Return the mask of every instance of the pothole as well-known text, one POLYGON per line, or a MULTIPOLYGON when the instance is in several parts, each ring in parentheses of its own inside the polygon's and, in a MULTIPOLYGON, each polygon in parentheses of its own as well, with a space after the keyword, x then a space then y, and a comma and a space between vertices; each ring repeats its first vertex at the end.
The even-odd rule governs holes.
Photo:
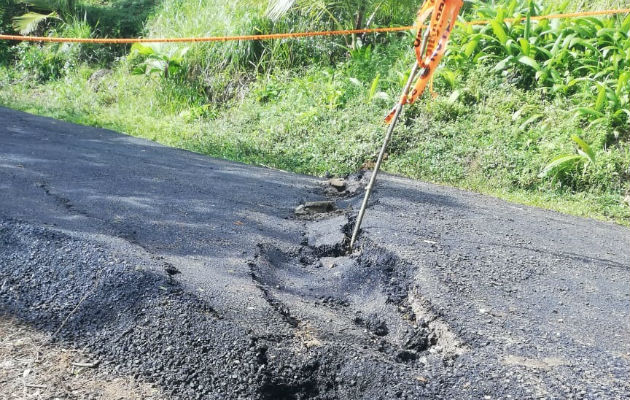
POLYGON ((313 251, 314 256, 318 258, 327 257, 335 258, 345 256, 349 254, 349 247, 348 249, 349 238, 348 234, 351 228, 351 224, 348 217, 344 215, 340 215, 332 218, 319 220, 306 225, 305 240, 307 248, 313 251))
POLYGON ((292 327, 297 329, 308 324, 319 343, 351 342, 369 353, 378 353, 397 363, 417 363, 425 352, 435 354, 444 352, 450 358, 461 354, 462 344, 446 324, 430 311, 430 307, 413 289, 414 267, 390 252, 365 239, 360 253, 348 255, 346 249, 348 219, 344 216, 337 216, 326 220, 311 222, 306 225, 304 245, 290 248, 282 248, 269 244, 259 244, 256 257, 250 264, 253 278, 269 304, 292 327))
POLYGON ((429 365, 449 368, 455 358, 465 350, 463 344, 444 321, 432 312, 431 304, 421 297, 413 283, 416 273, 414 266, 372 242, 365 236, 361 237, 360 250, 351 252, 348 245, 355 218, 349 212, 351 199, 362 187, 363 176, 351 176, 351 181, 335 179, 328 182, 325 192, 330 201, 307 203, 298 208, 296 216, 304 222, 304 233, 300 246, 285 246, 268 243, 259 244, 255 258, 249 264, 252 278, 270 306, 293 331, 293 340, 298 343, 297 355, 305 350, 316 367, 307 371, 295 367, 289 375, 285 373, 283 364, 277 365, 277 369, 265 371, 266 379, 260 387, 261 398, 271 399, 319 398, 322 393, 341 393, 356 384, 356 380, 340 381, 340 370, 359 358, 386 368, 409 371, 425 370, 429 365), (319 365, 337 365, 335 370, 322 371, 319 365))

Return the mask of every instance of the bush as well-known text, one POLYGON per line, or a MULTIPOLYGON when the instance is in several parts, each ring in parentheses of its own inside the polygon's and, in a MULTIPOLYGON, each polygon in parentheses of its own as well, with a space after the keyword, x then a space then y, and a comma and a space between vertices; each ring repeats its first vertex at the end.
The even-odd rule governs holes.
MULTIPOLYGON (((95 60, 93 54, 95 47, 90 45, 75 43, 50 43, 40 44, 24 42, 17 44, 16 68, 35 82, 43 83, 49 80, 54 80, 63 76, 69 71, 73 70, 83 62, 95 60)), ((55 36, 91 37, 91 28, 85 21, 73 20, 71 22, 62 24, 57 28, 52 30, 48 33, 55 36)))
POLYGON ((16 65, 17 69, 30 78, 36 83, 42 83, 51 80, 57 79, 62 76, 64 65, 64 60, 57 51, 58 45, 44 45, 25 43, 21 43, 17 45, 17 60, 16 65))
MULTIPOLYGON (((15 34, 12 24, 13 17, 20 15, 25 11, 25 7, 20 4, 16 4, 14 0, 0 0, 0 34, 15 34)), ((14 57, 14 43, 7 41, 0 41, 0 64, 8 64, 14 57)))

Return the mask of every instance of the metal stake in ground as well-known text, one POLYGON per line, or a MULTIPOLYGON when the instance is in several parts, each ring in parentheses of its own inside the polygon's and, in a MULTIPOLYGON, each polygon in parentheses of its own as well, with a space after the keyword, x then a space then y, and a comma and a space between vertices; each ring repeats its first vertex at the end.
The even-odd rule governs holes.
MULTIPOLYGON (((360 228, 368 203, 374 184, 382 162, 388 145, 391 139, 393 131, 396 125, 403 108, 403 104, 399 102, 396 107, 395 113, 386 133, 386 135, 369 182, 367 186, 365 195, 355 224, 350 244, 350 250, 353 250, 360 228)), ((418 62, 414 60, 414 63, 408 80, 403 90, 402 96, 407 98, 412 84, 419 68, 418 62)), ((422 44, 422 55, 426 51, 427 41, 430 28, 426 28, 422 44)))

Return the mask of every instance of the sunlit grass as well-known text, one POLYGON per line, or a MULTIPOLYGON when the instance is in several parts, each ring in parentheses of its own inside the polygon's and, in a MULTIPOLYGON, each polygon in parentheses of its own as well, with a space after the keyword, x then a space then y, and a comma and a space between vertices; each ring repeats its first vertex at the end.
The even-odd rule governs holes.
MULTIPOLYGON (((38 84, 29 78, 33 75, 20 64, 0 69, 0 104, 78 123, 103 127, 212 156, 315 175, 353 173, 375 156, 384 131, 381 119, 396 98, 413 57, 408 36, 396 35, 351 52, 326 39, 306 39, 294 42, 280 41, 258 47, 243 43, 190 45, 182 72, 166 80, 160 74, 132 75, 134 60, 124 58, 110 65, 112 71, 97 87, 87 81, 98 67, 92 63, 75 65, 60 72, 62 77, 38 84)), ((630 191, 630 151, 626 141, 611 142, 612 129, 605 124, 590 125, 574 113, 575 106, 593 106, 587 91, 549 96, 548 92, 511 83, 517 75, 504 74, 483 63, 457 63, 452 56, 434 82, 438 97, 425 96, 418 104, 408 108, 396 131, 384 167, 387 172, 468 189, 520 203, 552 209, 571 214, 630 224, 630 208, 622 200, 630 191), (596 161, 587 173, 567 183, 537 177, 554 155, 575 152, 572 135, 577 133, 591 144, 598 143, 596 161), (448 69, 455 72, 453 78, 444 73, 448 69)), ((147 37, 198 36, 251 33, 263 25, 264 1, 216 2, 185 0, 161 3, 143 31, 147 37)), ((618 5, 606 0, 589 4, 588 9, 609 8, 618 5)), ((308 26, 265 26, 265 29, 302 30, 308 26)), ((458 39, 455 34, 452 50, 458 49, 458 39)))

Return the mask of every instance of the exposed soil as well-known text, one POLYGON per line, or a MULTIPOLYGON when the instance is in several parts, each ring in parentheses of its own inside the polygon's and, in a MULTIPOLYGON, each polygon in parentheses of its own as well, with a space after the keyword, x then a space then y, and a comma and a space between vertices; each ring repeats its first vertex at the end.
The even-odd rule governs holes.
POLYGON ((32 328, 17 320, 1 317, 0 322, 0 399, 12 400, 45 399, 90 399, 115 400, 129 398, 151 400, 157 400, 165 398, 156 386, 139 381, 131 377, 107 373, 94 362, 94 356, 86 352, 51 343, 50 337, 32 328))

